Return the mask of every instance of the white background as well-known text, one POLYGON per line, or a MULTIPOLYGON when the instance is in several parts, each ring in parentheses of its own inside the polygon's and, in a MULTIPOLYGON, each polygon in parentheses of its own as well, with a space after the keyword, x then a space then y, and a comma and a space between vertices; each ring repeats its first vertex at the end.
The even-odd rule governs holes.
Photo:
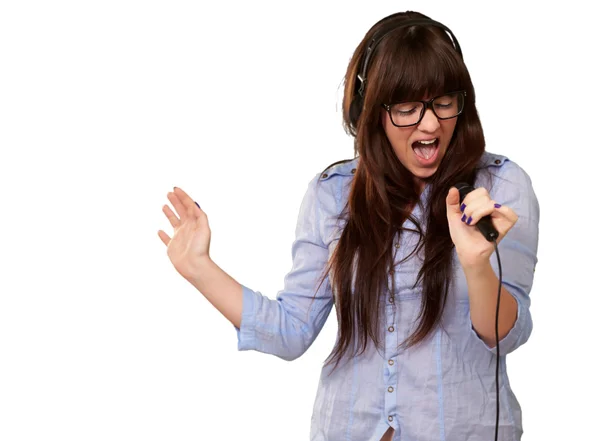
POLYGON ((523 409, 524 440, 597 440, 598 382, 597 347, 598 274, 595 178, 598 170, 598 70, 593 67, 598 41, 590 12, 573 2, 535 7, 528 2, 376 2, 209 2, 105 0, 101 1, 5 1, 0 7, 0 138, 1 244, 0 311, 0 440, 307 440, 320 367, 334 345, 336 322, 334 311, 318 339, 303 357, 291 363, 256 352, 238 352, 234 327, 173 269, 157 231, 173 232, 161 208, 175 184, 193 196, 207 213, 212 231, 211 257, 238 281, 274 299, 291 265, 291 248, 299 206, 310 179, 331 162, 353 157, 352 142, 341 127, 342 79, 353 51, 371 25, 388 14, 409 9, 420 11, 450 27, 459 40, 474 83, 489 151, 506 155, 530 173, 541 207, 539 261, 531 294, 534 329, 531 340, 508 358, 509 378, 523 409))

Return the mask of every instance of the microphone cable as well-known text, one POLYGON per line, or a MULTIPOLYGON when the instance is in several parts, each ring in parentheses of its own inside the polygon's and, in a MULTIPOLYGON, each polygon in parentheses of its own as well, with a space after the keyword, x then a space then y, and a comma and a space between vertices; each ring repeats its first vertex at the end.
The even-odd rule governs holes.
MULTIPOLYGON (((502 270, 497 241, 499 234, 491 220, 491 215, 487 215, 480 219, 475 225, 488 242, 493 242, 495 251, 498 262, 499 274, 499 280, 497 301, 495 323, 496 355, 496 370, 495 375, 496 397, 496 413, 495 436, 495 441, 498 441, 499 414, 499 364, 500 360, 499 341, 499 314, 502 280, 502 270)), ((454 186, 459 192, 459 198, 461 204, 465 198, 474 189, 469 183, 461 182, 454 186)))
POLYGON ((501 292, 502 282, 502 269, 501 262, 499 254, 497 241, 493 240, 492 242, 494 245, 496 255, 498 263, 499 273, 499 280, 497 301, 495 323, 496 352, 496 370, 495 375, 496 397, 496 414, 495 437, 495 441, 499 440, 498 439, 499 413, 499 363, 500 359, 499 344, 499 312, 501 292))

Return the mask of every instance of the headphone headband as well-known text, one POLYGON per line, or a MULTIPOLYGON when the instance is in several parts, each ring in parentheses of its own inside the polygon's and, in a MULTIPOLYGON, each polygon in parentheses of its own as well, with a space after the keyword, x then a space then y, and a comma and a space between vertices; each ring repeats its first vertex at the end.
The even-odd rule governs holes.
MULTIPOLYGON (((409 20, 403 21, 392 26, 388 29, 385 29, 374 36, 368 46, 363 59, 362 67, 357 75, 357 77, 360 82, 358 93, 361 97, 364 97, 364 90, 366 86, 366 74, 371 56, 377 46, 388 33, 399 28, 417 25, 431 25, 441 28, 449 34, 456 50, 462 58, 462 52, 458 41, 450 29, 441 23, 430 19, 413 19, 409 20)), ((381 20, 378 23, 389 20, 401 13, 397 13, 381 20)))

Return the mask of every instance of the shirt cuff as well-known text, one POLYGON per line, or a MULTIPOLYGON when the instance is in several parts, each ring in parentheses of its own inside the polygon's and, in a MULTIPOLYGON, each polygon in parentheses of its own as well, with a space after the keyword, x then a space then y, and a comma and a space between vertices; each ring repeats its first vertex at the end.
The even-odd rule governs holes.
MULTIPOLYGON (((524 324, 523 323, 525 319, 524 314, 525 313, 521 302, 507 290, 513 297, 517 303, 517 317, 512 327, 507 335, 499 341, 500 355, 505 355, 514 349, 522 333, 524 324)), ((489 351, 496 353, 495 336, 494 337, 494 347, 489 347, 477 333, 474 328, 471 319, 470 321, 470 331, 475 338, 480 341, 483 346, 489 351)))
POLYGON ((239 328, 233 325, 237 335, 238 345, 238 351, 255 349, 255 319, 256 315, 254 310, 255 308, 255 293, 250 289, 243 285, 242 284, 243 294, 243 302, 241 323, 239 328))

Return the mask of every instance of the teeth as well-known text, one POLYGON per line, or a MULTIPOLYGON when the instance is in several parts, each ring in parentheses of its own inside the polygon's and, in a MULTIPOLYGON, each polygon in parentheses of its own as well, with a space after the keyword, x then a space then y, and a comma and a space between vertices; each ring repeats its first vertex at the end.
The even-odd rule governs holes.
POLYGON ((422 144, 428 145, 429 144, 433 144, 437 139, 438 138, 431 140, 427 141, 423 140, 419 141, 416 141, 422 144))

